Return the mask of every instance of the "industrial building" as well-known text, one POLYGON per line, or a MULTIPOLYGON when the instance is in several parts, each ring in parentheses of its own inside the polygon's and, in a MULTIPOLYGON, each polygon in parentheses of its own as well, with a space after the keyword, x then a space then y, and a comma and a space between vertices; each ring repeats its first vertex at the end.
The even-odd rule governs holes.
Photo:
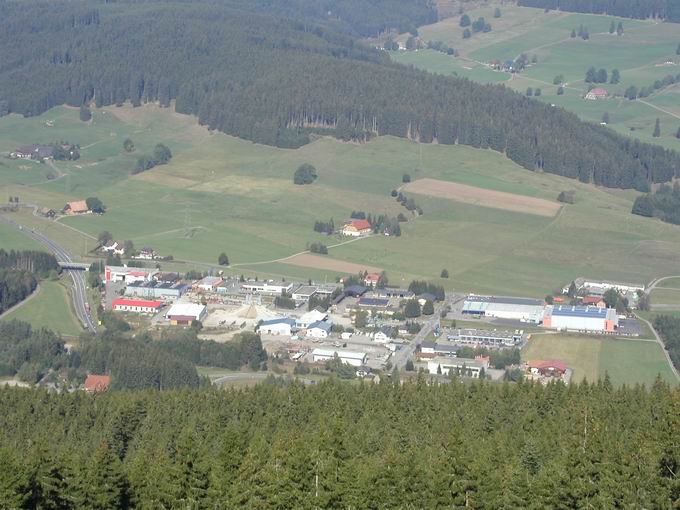
POLYGON ((141 300, 118 298, 112 302, 112 309, 115 311, 131 312, 151 314, 156 313, 162 306, 162 302, 158 301, 141 300))
POLYGON ((306 336, 313 338, 326 338, 330 335, 331 331, 331 323, 324 321, 319 321, 309 325, 306 331, 306 336))
POLYGON ((292 294, 292 299, 298 302, 305 302, 309 300, 313 296, 317 293, 317 287, 308 285, 303 285, 294 290, 292 294))
MULTIPOLYGON (((645 285, 641 283, 620 282, 605 280, 597 280, 580 277, 573 281, 577 291, 583 289, 587 289, 591 294, 596 292, 603 293, 612 288, 622 293, 636 292, 645 290, 645 285)), ((567 294, 571 286, 571 282, 562 289, 562 294, 567 294)))
POLYGON ((296 320, 296 327, 304 329, 308 327, 312 324, 317 322, 326 320, 329 315, 325 312, 321 311, 317 309, 314 309, 306 313, 296 320))
POLYGON ((258 331, 261 333, 276 335, 285 335, 290 336, 296 328, 296 323, 295 319, 289 318, 279 318, 262 322, 258 327, 258 331))
POLYGON ((327 348, 317 348, 312 351, 313 361, 316 362, 322 362, 334 359, 336 355, 340 360, 342 362, 352 366, 358 367, 363 366, 366 362, 367 354, 363 352, 346 351, 327 348))
POLYGON ((173 325, 189 325, 194 321, 201 321, 207 313, 207 307, 204 305, 192 303, 175 303, 169 310, 166 315, 167 319, 169 319, 173 325))
POLYGON ((173 300, 179 298, 189 290, 190 285, 180 282, 146 281, 142 282, 135 282, 128 285, 125 290, 125 296, 131 296, 167 300, 173 300))
POLYGON ((543 300, 536 299, 509 297, 486 296, 470 295, 465 299, 463 306, 462 313, 471 315, 516 320, 524 322, 532 322, 538 324, 543 317, 545 304, 543 300))
POLYGON ((241 284, 241 288, 246 291, 261 294, 272 295, 277 296, 283 293, 289 293, 293 290, 294 283, 286 282, 264 281, 255 281, 251 282, 245 282, 241 284))
POLYGON ((614 332, 618 327, 618 317, 614 308, 606 308, 574 306, 547 306, 545 312, 543 323, 543 327, 562 330, 605 332, 614 332))
POLYGON ((147 281, 151 280, 153 276, 159 272, 158 270, 146 270, 141 268, 122 266, 107 266, 105 268, 105 282, 124 282, 128 285, 137 282, 147 281))
POLYGON ((424 341, 418 347, 418 356, 421 358, 433 358, 438 356, 455 357, 457 352, 456 346, 432 342, 424 341))
POLYGON ((433 375, 442 374, 440 375, 455 374, 458 372, 458 375, 478 378, 482 369, 488 369, 488 361, 484 360, 444 357, 436 357, 427 361, 428 372, 433 375))
POLYGON ((509 331, 486 330, 476 329, 454 329, 447 337, 449 341, 465 344, 473 344, 497 347, 511 347, 521 343, 523 336, 523 330, 509 331))

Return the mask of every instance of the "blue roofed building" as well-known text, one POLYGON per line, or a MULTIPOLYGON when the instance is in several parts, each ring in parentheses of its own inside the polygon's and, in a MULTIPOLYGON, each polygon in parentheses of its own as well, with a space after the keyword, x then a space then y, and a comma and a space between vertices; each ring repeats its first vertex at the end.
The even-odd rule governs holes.
POLYGON ((609 308, 601 308, 590 306, 562 306, 547 306, 545 312, 543 319, 543 327, 561 330, 601 332, 614 333, 618 327, 618 316, 615 309, 609 308))

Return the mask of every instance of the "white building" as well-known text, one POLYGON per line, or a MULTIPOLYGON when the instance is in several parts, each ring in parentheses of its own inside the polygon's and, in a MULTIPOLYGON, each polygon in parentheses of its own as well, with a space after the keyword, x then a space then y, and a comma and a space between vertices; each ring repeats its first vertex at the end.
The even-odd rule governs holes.
MULTIPOLYGON (((645 285, 640 283, 618 282, 606 280, 596 280, 579 277, 574 280, 574 283, 577 290, 585 289, 591 292, 603 293, 612 288, 624 294, 630 292, 645 291, 645 285)), ((562 294, 568 294, 571 283, 562 288, 562 294)))
POLYGON ((125 249, 124 244, 116 241, 110 241, 100 248, 102 252, 117 255, 125 255, 125 249))
POLYGON ((306 335, 307 337, 316 338, 326 338, 330 335, 331 329, 331 323, 324 321, 320 321, 312 324, 307 328, 306 335))
POLYGON ((298 328, 304 329, 317 322, 323 321, 327 319, 328 315, 326 312, 322 312, 316 309, 314 309, 306 313, 296 320, 296 324, 298 328))
POLYGON ((317 287, 307 285, 303 285, 294 290, 292 294, 292 298, 297 302, 304 302, 309 300, 313 296, 317 293, 317 287))
POLYGON ((388 326, 383 326, 374 334, 373 338, 374 342, 386 344, 392 340, 392 327, 388 326))
POLYGON ((609 308, 574 306, 547 306, 543 320, 543 327, 562 330, 604 332, 613 333, 618 327, 618 316, 615 309, 609 308))
POLYGON ((290 336, 295 329, 296 321, 290 318, 280 318, 278 319, 274 319, 262 322, 258 328, 259 332, 274 335, 283 335, 290 336))
POLYGON ((154 275, 158 273, 158 270, 151 270, 140 268, 122 266, 105 266, 105 282, 124 282, 127 284, 138 282, 150 281, 154 275))
POLYGON ((286 282, 264 281, 258 281, 254 282, 245 282, 241 284, 241 288, 246 291, 255 293, 273 295, 280 295, 283 293, 290 293, 295 285, 292 283, 286 282))
POLYGON ((194 321, 201 321, 207 313, 207 308, 205 305, 193 303, 176 303, 167 311, 166 318, 170 320, 172 324, 179 325, 186 325, 190 324, 194 321))
POLYGON ((464 302, 462 313, 475 316, 481 316, 516 320, 524 322, 532 322, 538 324, 542 319, 544 312, 545 304, 543 300, 511 297, 483 296, 469 295, 464 302))
POLYGON ((132 312, 150 314, 158 312, 162 306, 162 301, 139 300, 122 298, 116 298, 112 304, 112 309, 115 311, 132 312))
POLYGON ((459 372, 459 375, 478 378, 482 368, 488 370, 488 363, 484 361, 462 358, 436 357, 428 360, 428 372, 433 375, 441 374, 442 375, 459 372))
POLYGON ((206 292, 214 292, 219 284, 220 285, 223 281, 222 277, 216 276, 206 276, 197 283, 196 286, 199 290, 206 292))
POLYGON ((336 355, 342 362, 352 366, 359 367, 365 364, 367 356, 367 354, 363 352, 346 351, 326 348, 315 348, 312 353, 314 362, 322 362, 334 359, 336 355))

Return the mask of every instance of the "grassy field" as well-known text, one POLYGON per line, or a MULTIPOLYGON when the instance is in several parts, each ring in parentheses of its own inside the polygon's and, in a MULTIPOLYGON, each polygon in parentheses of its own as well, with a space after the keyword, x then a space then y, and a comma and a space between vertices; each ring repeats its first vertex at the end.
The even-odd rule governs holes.
POLYGON ((680 74, 680 57, 675 54, 680 38, 677 24, 552 11, 501 4, 502 18, 493 18, 495 4, 484 7, 466 11, 472 20, 482 16, 493 25, 492 32, 474 34, 470 39, 463 39, 458 15, 419 29, 419 35, 425 41, 442 41, 460 52, 457 58, 430 50, 391 53, 394 60, 442 74, 453 74, 486 83, 501 83, 523 93, 529 87, 542 89, 540 99, 575 112, 585 120, 600 122, 605 111, 609 114, 609 126, 619 132, 676 149, 680 148, 680 143, 674 136, 680 124, 680 84, 661 90, 642 100, 632 101, 617 98, 595 101, 583 100, 588 85, 583 81, 588 67, 605 68, 610 76, 613 69, 619 69, 622 78, 618 84, 599 84, 612 94, 622 96, 627 86, 646 87, 670 74, 674 76, 680 74), (523 53, 537 58, 537 63, 517 75, 494 71, 487 64, 492 60, 513 60, 523 53), (581 25, 589 28, 589 41, 570 37, 571 30, 581 25), (608 34, 611 20, 624 23, 624 35, 608 34), (558 75, 564 75, 565 95, 558 96, 553 80, 558 75), (661 121, 661 138, 652 138, 656 117, 661 121))
MULTIPOLYGON (((94 110, 92 124, 80 123, 76 109, 56 108, 39 117, 25 119, 15 116, 0 118, 0 154, 9 152, 19 144, 63 139, 82 144, 82 158, 76 162, 56 162, 63 177, 47 180, 45 165, 1 158, 0 189, 27 202, 60 209, 67 201, 98 195, 107 206, 107 214, 70 217, 54 223, 34 216, 27 210, 16 214, 19 221, 50 236, 81 257, 91 257, 98 233, 108 229, 118 240, 131 239, 136 246, 151 245, 162 255, 174 255, 175 261, 163 266, 170 270, 205 269, 216 263, 219 252, 226 251, 233 266, 228 271, 238 274, 333 281, 338 275, 335 271, 297 267, 281 261, 317 241, 332 246, 344 240, 313 233, 313 221, 333 218, 337 226, 354 210, 395 215, 405 210, 389 195, 391 190, 400 186, 403 173, 410 173, 413 179, 430 178, 554 201, 560 190, 576 189, 577 204, 566 206, 553 218, 493 209, 425 195, 410 194, 426 214, 403 225, 401 238, 378 236, 331 248, 329 258, 387 269, 391 284, 402 285, 415 278, 433 280, 456 290, 542 296, 578 276, 643 281, 676 272, 680 259, 680 228, 629 214, 636 193, 603 189, 559 177, 525 171, 498 153, 461 146, 425 145, 385 136, 366 144, 344 143, 325 137, 297 150, 285 150, 254 144, 201 128, 192 118, 150 105, 139 108, 123 107, 94 110), (167 144, 175 154, 171 163, 133 177, 130 172, 138 155, 149 152, 158 141, 167 144), (293 170, 306 161, 316 166, 320 178, 311 186, 297 186, 292 183, 293 170), (124 153, 121 142, 129 135, 138 149, 131 155, 124 153), (451 273, 448 280, 438 279, 444 267, 451 273)), ((8 247, 24 242, 16 233, 0 231, 8 247)))
POLYGON ((657 287, 652 292, 650 296, 651 301, 652 305, 657 304, 680 305, 680 289, 673 288, 669 288, 657 287))
POLYGON ((592 383, 608 374, 613 384, 642 384, 651 385, 659 373, 667 382, 678 384, 658 344, 651 341, 611 339, 573 335, 564 335, 541 334, 533 336, 522 352, 523 361, 534 359, 557 359, 566 363, 573 371, 572 382, 579 382, 585 378, 592 383))
POLYGON ((83 331, 70 306, 71 300, 63 283, 58 281, 46 281, 40 282, 40 289, 37 295, 5 316, 2 320, 10 320, 15 319, 28 322, 35 328, 45 327, 64 335, 77 336, 83 331))
POLYGON ((0 223, 0 248, 7 249, 13 248, 14 249, 28 250, 35 249, 41 249, 42 245, 18 231, 14 228, 0 223))

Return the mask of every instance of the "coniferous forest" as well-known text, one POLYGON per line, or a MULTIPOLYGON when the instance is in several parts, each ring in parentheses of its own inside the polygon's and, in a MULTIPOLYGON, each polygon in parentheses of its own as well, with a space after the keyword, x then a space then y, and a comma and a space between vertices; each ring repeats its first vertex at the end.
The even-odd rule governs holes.
POLYGON ((82 393, 49 394, 39 390, 0 389, 0 496, 4 508, 186 508, 305 509, 454 508, 491 509, 676 508, 680 502, 680 451, 676 434, 680 428, 680 394, 659 381, 650 390, 632 386, 614 390, 607 380, 596 385, 530 384, 452 383, 434 387, 423 380, 401 386, 393 383, 351 385, 332 381, 308 387, 295 383, 286 386, 274 381, 246 390, 220 390, 111 392, 93 396, 82 393))
POLYGON ((356 36, 374 34, 387 28, 429 22, 435 14, 429 2, 349 0, 225 1, 172 2, 168 0, 104 2, 55 0, 51 2, 0 0, 2 60, 0 64, 0 114, 39 115, 55 105, 111 104, 157 102, 170 107, 172 100, 178 112, 196 115, 201 123, 235 136, 265 144, 294 148, 307 143, 311 132, 330 134, 345 140, 364 140, 376 135, 390 135, 446 144, 456 143, 500 151, 527 169, 548 172, 610 187, 649 189, 649 183, 668 181, 680 173, 680 155, 660 147, 632 140, 601 126, 580 121, 576 115, 526 97, 501 86, 480 85, 461 78, 439 76, 393 63, 386 53, 364 45, 356 36))
POLYGON ((671 22, 680 22, 680 3, 674 0, 550 0, 518 0, 518 5, 523 6, 550 9, 557 9, 568 12, 573 12, 599 14, 605 14, 622 17, 639 19, 656 18, 671 22))

